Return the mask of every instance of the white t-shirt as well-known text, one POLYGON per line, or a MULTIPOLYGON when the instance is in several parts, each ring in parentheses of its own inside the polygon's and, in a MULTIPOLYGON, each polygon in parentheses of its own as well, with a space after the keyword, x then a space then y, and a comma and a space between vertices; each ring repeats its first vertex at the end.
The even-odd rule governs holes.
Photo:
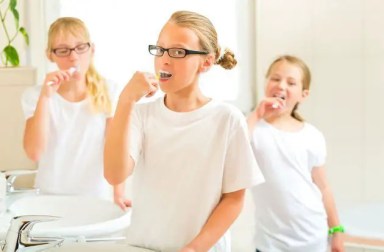
POLYGON ((325 140, 321 132, 311 125, 305 122, 302 129, 296 132, 288 132, 279 130, 262 119, 257 125, 252 135, 252 145, 256 158, 265 178, 266 183, 251 189, 256 207, 256 247, 262 251, 285 252, 325 252, 327 244, 327 218, 320 191, 312 179, 311 174, 312 168, 324 165, 326 156, 326 147, 325 140))
MULTIPOLYGON (((211 101, 197 110, 182 113, 169 110, 164 104, 163 97, 153 102, 136 105, 132 119, 131 144, 131 155, 137 165, 134 170, 133 193, 133 208, 131 224, 128 232, 127 239, 130 244, 166 252, 172 252, 176 251, 188 243, 198 234, 219 201, 223 193, 229 193, 255 185, 265 181, 255 161, 250 144, 244 116, 234 107, 230 105, 211 101)), ((212 251, 223 252, 230 251, 229 236, 224 236, 212 251)))
MULTIPOLYGON (((91 110, 91 100, 87 98, 79 102, 69 102, 56 92, 49 100, 49 122, 50 126, 48 140, 46 148, 38 163, 38 172, 36 176, 35 185, 43 193, 51 194, 82 195, 90 195, 111 198, 111 190, 103 175, 103 153, 106 123, 107 118, 112 116, 104 113, 96 113, 91 110)), ((26 119, 33 117, 42 86, 35 86, 27 89, 23 94, 22 99, 22 106, 26 119)), ((116 85, 107 84, 111 100, 114 108, 119 94, 119 90, 116 85)))

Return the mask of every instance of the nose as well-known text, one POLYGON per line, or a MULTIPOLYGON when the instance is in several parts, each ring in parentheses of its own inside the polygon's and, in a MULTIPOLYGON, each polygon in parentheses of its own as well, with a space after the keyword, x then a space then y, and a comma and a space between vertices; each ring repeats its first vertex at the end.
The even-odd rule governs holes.
POLYGON ((280 82, 279 80, 278 86, 279 88, 284 90, 284 88, 285 90, 287 86, 287 82, 285 80, 281 80, 280 82))
POLYGON ((71 59, 76 59, 80 56, 78 54, 75 50, 71 50, 69 55, 67 56, 71 59))
POLYGON ((162 65, 168 65, 170 64, 171 58, 168 53, 168 51, 166 51, 162 56, 154 58, 158 61, 156 62, 158 62, 162 65))

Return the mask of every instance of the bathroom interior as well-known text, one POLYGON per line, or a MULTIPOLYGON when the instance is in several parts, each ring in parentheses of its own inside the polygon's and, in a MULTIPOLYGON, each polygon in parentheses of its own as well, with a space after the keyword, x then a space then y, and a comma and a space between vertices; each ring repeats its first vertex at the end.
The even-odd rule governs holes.
MULTIPOLYGON (((27 47, 22 40, 15 40, 20 54, 21 67, 10 69, 0 66, 0 170, 18 175, 24 172, 31 174, 16 177, 15 188, 31 188, 36 164, 26 158, 22 148, 22 138, 24 122, 20 101, 22 91, 29 86, 41 84, 46 73, 55 67, 45 57, 46 35, 49 25, 59 16, 77 16, 87 24, 96 47, 95 64, 101 73, 122 86, 135 70, 153 71, 153 59, 147 52, 147 44, 155 43, 162 24, 174 11, 184 9, 199 12, 209 17, 218 31, 220 44, 233 50, 239 63, 235 70, 230 72, 220 69, 212 69, 203 79, 203 88, 210 96, 234 104, 247 115, 262 97, 267 67, 278 55, 291 54, 300 57, 309 65, 312 75, 310 97, 298 108, 305 119, 318 127, 324 134, 327 141, 327 176, 333 190, 341 221, 346 230, 346 252, 365 252, 384 251, 384 169, 381 165, 384 158, 384 114, 381 110, 384 105, 384 99, 380 96, 384 91, 384 15, 384 0, 228 0, 177 0, 148 0, 134 1, 112 0, 19 0, 20 23, 26 27, 31 42, 27 47)), ((254 251, 253 238, 253 213, 260 206, 254 206, 248 192, 243 211, 232 227, 232 247, 234 252, 254 251)), ((73 209, 73 215, 87 216, 88 207, 73 209)), ((91 234, 99 228, 98 236, 114 224, 107 226, 94 226, 95 230, 86 230, 91 234)), ((129 224, 128 216, 118 216, 114 223, 119 223, 123 219, 129 224)), ((0 28, 0 48, 4 48, 5 40, 0 28)), ((128 179, 126 192, 130 194, 130 179, 128 179)), ((5 231, 0 226, 0 235, 5 236, 5 231)), ((111 229, 106 235, 120 232, 111 229)), ((19 210, 28 214, 27 209, 19 210)), ((69 198, 66 205, 72 204, 69 198)))

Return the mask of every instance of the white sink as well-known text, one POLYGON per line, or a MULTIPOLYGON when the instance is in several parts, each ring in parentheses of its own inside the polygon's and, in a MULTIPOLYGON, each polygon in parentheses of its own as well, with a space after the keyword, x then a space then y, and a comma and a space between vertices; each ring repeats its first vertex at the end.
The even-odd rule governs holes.
POLYGON ((48 215, 61 217, 59 220, 50 222, 42 222, 35 225, 31 232, 31 236, 49 236, 78 237, 87 237, 85 238, 113 236, 119 234, 120 236, 129 225, 130 221, 131 209, 125 212, 112 202, 105 200, 82 196, 37 195, 22 198, 15 201, 8 209, 6 216, 10 217, 24 215, 48 215))
POLYGON ((87 243, 83 244, 65 244, 62 246, 58 248, 54 248, 43 251, 52 252, 107 252, 105 251, 112 252, 155 252, 154 250, 150 250, 148 249, 131 246, 127 244, 120 244, 114 243, 116 244, 106 243, 87 243))

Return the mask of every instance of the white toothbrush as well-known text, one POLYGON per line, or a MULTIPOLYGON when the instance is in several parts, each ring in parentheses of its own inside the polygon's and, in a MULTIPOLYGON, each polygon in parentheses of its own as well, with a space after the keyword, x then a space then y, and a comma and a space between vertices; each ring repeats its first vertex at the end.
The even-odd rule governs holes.
MULTIPOLYGON (((79 66, 72 66, 74 67, 70 67, 68 71, 69 71, 70 76, 71 76, 77 71, 79 71, 79 66)), ((50 81, 46 84, 48 85, 52 85, 57 83, 54 81, 50 81)))
POLYGON ((274 103, 272 106, 272 108, 277 109, 279 107, 278 103, 274 103))

